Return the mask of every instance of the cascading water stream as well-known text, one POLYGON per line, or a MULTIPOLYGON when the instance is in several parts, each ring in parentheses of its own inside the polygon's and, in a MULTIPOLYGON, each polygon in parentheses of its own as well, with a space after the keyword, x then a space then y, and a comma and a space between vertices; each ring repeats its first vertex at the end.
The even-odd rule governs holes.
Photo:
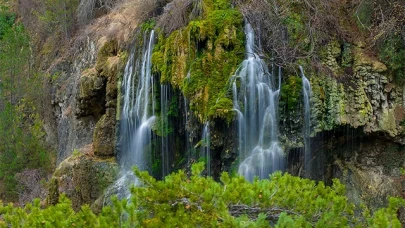
POLYGON ((168 113, 169 109, 170 92, 170 86, 166 84, 162 84, 161 87, 161 101, 160 99, 161 107, 161 127, 163 134, 161 138, 162 138, 161 158, 162 160, 162 177, 166 176, 169 172, 169 138, 170 138, 168 133, 169 123, 168 113))
POLYGON ((302 79, 302 83, 304 102, 304 123, 303 127, 304 149, 304 161, 305 175, 310 178, 311 166, 311 146, 310 129, 311 125, 310 108, 310 104, 311 88, 309 80, 305 77, 304 71, 302 66, 300 66, 300 68, 302 79))
POLYGON ((192 148, 190 140, 190 134, 188 129, 189 115, 189 103, 186 97, 183 94, 183 102, 184 114, 185 116, 183 122, 184 125, 185 139, 186 144, 185 147, 187 154, 187 161, 190 161, 191 158, 192 148))
MULTIPOLYGON (((251 180, 256 176, 260 178, 267 178, 273 171, 284 169, 284 155, 278 140, 278 125, 277 114, 280 85, 276 87, 274 77, 269 71, 264 61, 255 53, 254 47, 254 33, 251 26, 247 24, 245 29, 247 42, 246 47, 246 58, 241 65, 234 76, 232 85, 234 109, 237 114, 237 122, 240 158, 239 174, 243 175, 246 179, 251 180)), ((279 73, 279 85, 281 78, 281 73, 279 73)))
POLYGON ((204 156, 206 159, 207 175, 210 176, 211 174, 211 163, 210 144, 210 133, 209 122, 205 122, 202 134, 202 138, 201 143, 202 143, 201 148, 201 152, 200 156, 204 156))
POLYGON ((132 166, 137 166, 141 170, 148 170, 150 167, 150 162, 145 155, 150 154, 148 150, 152 137, 151 125, 154 123, 156 117, 154 111, 155 107, 153 85, 153 80, 151 72, 151 56, 154 44, 154 31, 151 31, 149 37, 145 33, 144 41, 144 45, 141 56, 136 57, 136 49, 131 53, 126 65, 123 80, 122 90, 123 94, 123 106, 120 123, 119 156, 119 162, 122 170, 121 176, 110 189, 114 189, 121 198, 129 196, 128 186, 137 182, 137 178, 135 178, 131 170, 132 166))

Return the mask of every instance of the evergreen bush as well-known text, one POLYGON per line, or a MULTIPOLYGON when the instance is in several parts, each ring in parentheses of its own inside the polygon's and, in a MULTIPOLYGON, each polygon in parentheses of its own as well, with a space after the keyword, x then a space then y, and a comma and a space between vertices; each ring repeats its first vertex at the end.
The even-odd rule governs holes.
POLYGON ((263 180, 256 179, 251 183, 239 176, 232 177, 227 173, 222 174, 219 182, 214 181, 211 177, 201 176, 204 164, 198 163, 192 166, 192 175, 188 176, 181 170, 168 176, 162 181, 158 181, 145 172, 135 169, 135 173, 144 185, 131 188, 132 195, 130 199, 119 200, 115 197, 111 206, 105 206, 100 214, 94 214, 87 205, 76 212, 72 209, 71 201, 62 195, 58 204, 42 208, 39 198, 23 208, 11 205, 0 205, 0 227, 171 227, 317 227, 402 227, 396 215, 398 208, 404 205, 404 199, 391 198, 388 207, 379 210, 372 215, 368 209, 363 207, 361 215, 356 215, 354 205, 350 203, 345 195, 345 186, 335 179, 332 186, 327 186, 323 183, 301 178, 278 172, 263 180))

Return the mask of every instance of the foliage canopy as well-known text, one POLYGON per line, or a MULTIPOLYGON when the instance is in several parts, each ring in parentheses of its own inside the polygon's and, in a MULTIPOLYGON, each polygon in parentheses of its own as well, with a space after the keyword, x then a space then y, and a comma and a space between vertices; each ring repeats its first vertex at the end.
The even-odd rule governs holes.
POLYGON ((345 194, 345 186, 335 179, 332 186, 325 186, 323 183, 279 173, 271 174, 270 179, 260 180, 256 179, 251 183, 239 176, 231 178, 228 173, 222 173, 221 182, 216 182, 212 178, 200 175, 204 167, 204 163, 198 163, 192 166, 192 176, 188 176, 181 170, 168 176, 162 181, 158 181, 145 172, 135 169, 135 173, 144 185, 140 187, 133 187, 130 200, 125 199, 121 201, 114 198, 111 206, 105 206, 100 214, 96 215, 90 210, 89 206, 83 206, 80 211, 76 212, 71 208, 71 203, 65 196, 61 196, 58 204, 41 209, 40 201, 36 200, 24 208, 15 207, 11 204, 4 206, 0 206, 0 227, 12 226, 17 227, 65 227, 69 226, 104 227, 202 227, 356 227, 401 227, 397 217, 397 209, 404 204, 403 199, 391 198, 389 207, 381 209, 373 215, 364 207, 361 215, 355 215, 355 208, 353 204, 349 203, 345 194))

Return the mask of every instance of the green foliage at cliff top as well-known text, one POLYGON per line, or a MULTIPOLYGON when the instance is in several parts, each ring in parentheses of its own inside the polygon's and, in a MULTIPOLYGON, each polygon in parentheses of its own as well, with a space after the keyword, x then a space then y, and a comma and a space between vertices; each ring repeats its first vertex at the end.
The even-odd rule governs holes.
POLYGON ((0 227, 135 227, 272 227, 401 227, 397 217, 397 209, 404 204, 403 199, 391 198, 389 207, 381 209, 372 215, 367 209, 363 209, 363 213, 359 216, 354 215, 355 206, 348 202, 345 192, 345 186, 335 179, 332 186, 326 186, 321 182, 317 183, 311 180, 294 177, 288 174, 275 173, 265 180, 254 180, 252 184, 241 177, 230 177, 226 172, 221 175, 221 182, 216 182, 210 177, 200 176, 205 164, 199 163, 192 166, 192 174, 189 178, 183 170, 167 176, 164 181, 158 181, 145 172, 134 170, 136 174, 144 184, 142 187, 133 187, 131 200, 121 200, 113 199, 113 205, 104 207, 101 213, 96 216, 87 206, 83 206, 77 213, 71 207, 71 203, 66 197, 62 196, 56 205, 41 208, 39 200, 35 200, 32 204, 28 204, 25 208, 15 207, 11 204, 4 206, 0 206, 0 227))

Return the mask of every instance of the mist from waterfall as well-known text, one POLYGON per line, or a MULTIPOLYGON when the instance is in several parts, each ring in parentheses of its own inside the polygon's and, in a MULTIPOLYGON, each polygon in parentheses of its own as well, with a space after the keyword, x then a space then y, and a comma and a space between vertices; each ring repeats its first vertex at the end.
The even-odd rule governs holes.
MULTIPOLYGON (((238 173, 251 181, 256 175, 260 178, 267 178, 269 174, 275 171, 284 169, 285 158, 282 149, 278 140, 278 122, 277 115, 280 86, 275 83, 275 75, 271 74, 266 64, 255 51, 254 31, 248 23, 245 28, 246 38, 246 58, 241 65, 232 78, 233 83, 232 85, 234 109, 237 115, 238 146, 240 163, 238 173)), ((278 80, 280 85, 281 71, 279 71, 278 80)))

